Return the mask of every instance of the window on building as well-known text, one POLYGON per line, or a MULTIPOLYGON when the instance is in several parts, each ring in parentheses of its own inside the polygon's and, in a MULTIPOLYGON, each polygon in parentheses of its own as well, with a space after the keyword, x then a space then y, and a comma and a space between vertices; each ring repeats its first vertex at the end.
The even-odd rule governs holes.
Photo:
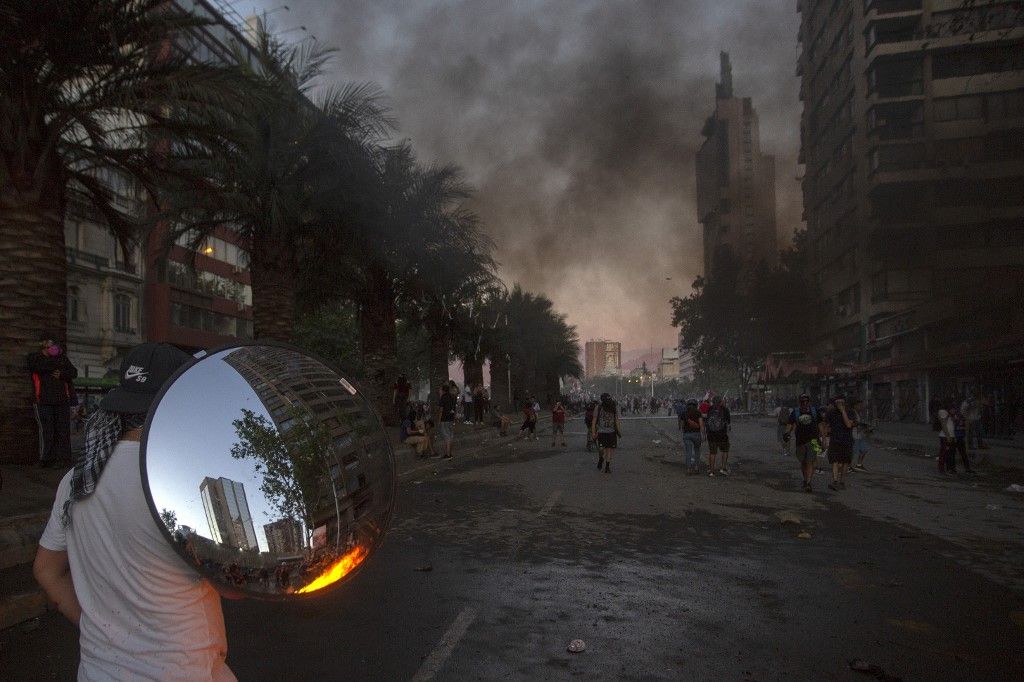
POLYGON ((920 57, 909 58, 878 60, 868 73, 869 87, 870 91, 882 97, 896 97, 914 95, 920 95, 922 91, 922 61, 920 57))
POLYGON ((85 313, 84 302, 81 298, 81 293, 78 286, 69 286, 67 298, 67 318, 69 322, 81 322, 85 321, 85 313))
POLYGON ((130 333, 134 331, 132 323, 132 299, 130 295, 123 293, 115 293, 113 297, 113 315, 114 331, 125 333, 130 333))
POLYGON ((1020 70, 1024 69, 1024 50, 1013 50, 1002 47, 995 47, 968 49, 959 46, 956 51, 937 54, 933 57, 932 70, 933 78, 938 79, 975 76, 981 74, 1020 70))
POLYGON ((876 273, 872 279, 872 296, 878 299, 925 294, 931 291, 932 285, 932 274, 930 269, 921 268, 901 269, 884 270, 876 273))
POLYGON ((935 121, 940 122, 958 120, 970 120, 983 118, 983 101, 981 96, 977 95, 935 99, 933 112, 935 121))
POLYGON ((872 108, 868 116, 870 131, 882 139, 903 139, 922 136, 924 122, 923 107, 921 102, 897 102, 878 105, 872 108))
POLYGON ((985 95, 986 115, 989 120, 998 120, 1006 118, 1024 118, 1024 89, 990 94, 985 95))
POLYGON ((885 172, 911 169, 920 167, 923 163, 925 156, 925 148, 923 144, 892 144, 875 147, 871 152, 869 157, 871 172, 885 172))

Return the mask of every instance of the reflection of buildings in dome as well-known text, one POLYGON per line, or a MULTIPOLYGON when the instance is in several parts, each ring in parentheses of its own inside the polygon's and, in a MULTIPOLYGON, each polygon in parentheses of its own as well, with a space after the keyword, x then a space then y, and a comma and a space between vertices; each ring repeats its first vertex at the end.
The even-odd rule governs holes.
POLYGON ((303 535, 301 524, 297 521, 289 519, 282 519, 264 525, 263 527, 267 540, 269 553, 277 555, 297 554, 304 549, 303 535))
POLYGON ((332 542, 339 537, 345 543, 351 523, 373 510, 374 491, 369 482, 387 480, 383 473, 388 465, 385 435, 368 412, 362 400, 345 389, 334 371, 315 359, 289 349, 273 346, 244 346, 228 353, 222 358, 247 381, 261 401, 280 432, 285 433, 294 425, 297 414, 313 414, 328 431, 334 448, 327 462, 334 493, 321 496, 330 502, 320 508, 308 510, 310 528, 326 526, 327 536, 332 542), (378 468, 381 475, 374 476, 369 470, 378 468))
POLYGON ((256 536, 243 484, 223 477, 215 479, 210 477, 205 477, 200 486, 204 509, 210 529, 212 539, 221 544, 240 549, 258 549, 256 536))

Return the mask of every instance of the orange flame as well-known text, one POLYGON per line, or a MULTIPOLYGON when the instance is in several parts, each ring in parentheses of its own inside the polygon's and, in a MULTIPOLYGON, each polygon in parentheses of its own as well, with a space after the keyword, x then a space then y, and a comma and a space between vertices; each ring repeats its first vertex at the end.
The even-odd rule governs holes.
POLYGON ((297 593, 308 593, 316 591, 336 582, 352 571, 363 562, 368 555, 368 551, 361 546, 357 546, 349 552, 341 557, 322 574, 307 585, 299 589, 297 593))

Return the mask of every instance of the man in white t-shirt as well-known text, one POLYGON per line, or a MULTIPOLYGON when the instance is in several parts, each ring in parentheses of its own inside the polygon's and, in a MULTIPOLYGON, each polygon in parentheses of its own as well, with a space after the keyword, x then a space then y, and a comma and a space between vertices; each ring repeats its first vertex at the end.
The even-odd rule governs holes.
POLYGON ((227 645, 219 594, 199 574, 187 566, 165 539, 146 502, 140 471, 140 437, 147 410, 161 386, 190 356, 166 344, 146 343, 131 350, 122 366, 120 386, 105 397, 87 426, 86 454, 59 484, 51 517, 42 536, 34 567, 35 577, 59 610, 80 628, 79 680, 235 680, 226 663, 227 645))

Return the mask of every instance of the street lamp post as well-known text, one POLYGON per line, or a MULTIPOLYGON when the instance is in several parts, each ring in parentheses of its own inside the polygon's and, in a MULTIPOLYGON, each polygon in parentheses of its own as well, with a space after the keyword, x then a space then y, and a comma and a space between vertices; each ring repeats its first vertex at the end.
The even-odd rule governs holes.
POLYGON ((510 354, 506 354, 506 358, 507 364, 506 363, 507 373, 507 384, 508 404, 510 411, 512 408, 512 399, 511 376, 511 361, 510 354))

